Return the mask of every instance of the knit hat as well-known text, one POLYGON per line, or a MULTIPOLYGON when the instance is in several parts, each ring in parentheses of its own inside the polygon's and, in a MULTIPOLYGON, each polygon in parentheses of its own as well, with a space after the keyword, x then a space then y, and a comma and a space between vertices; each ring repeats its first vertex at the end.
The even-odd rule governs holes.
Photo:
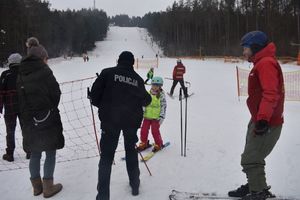
POLYGON ((17 64, 21 62, 22 58, 22 56, 18 53, 14 53, 10 55, 7 60, 8 60, 8 65, 15 64, 17 64))
POLYGON ((253 54, 255 54, 264 48, 268 43, 268 38, 266 34, 264 32, 260 31, 253 31, 244 35, 241 40, 241 46, 246 47, 251 49, 253 54))
POLYGON ((118 60, 118 64, 128 64, 132 66, 133 66, 135 61, 134 56, 131 52, 127 51, 123 51, 120 55, 118 60))
POLYGON ((28 50, 28 56, 35 56, 43 60, 43 59, 48 58, 48 54, 46 50, 42 45, 37 45, 39 46, 33 46, 29 49, 28 50))
POLYGON ((29 39, 28 37, 26 44, 27 48, 30 48, 34 46, 38 46, 39 44, 39 43, 38 39, 34 37, 30 37, 29 39))

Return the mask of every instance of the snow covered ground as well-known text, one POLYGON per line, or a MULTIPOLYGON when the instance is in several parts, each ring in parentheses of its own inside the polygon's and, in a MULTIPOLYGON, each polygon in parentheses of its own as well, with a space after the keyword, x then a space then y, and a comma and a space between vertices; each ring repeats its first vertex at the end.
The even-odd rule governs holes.
MULTIPOLYGON (((226 195, 227 191, 234 188, 246 182, 245 175, 241 172, 240 159, 245 140, 246 129, 250 116, 245 103, 245 98, 238 102, 235 69, 236 64, 226 63, 222 60, 214 59, 202 61, 198 60, 182 60, 187 69, 186 80, 192 83, 190 91, 196 93, 188 102, 188 118, 187 157, 180 157, 180 125, 179 100, 168 99, 167 117, 161 129, 163 140, 172 142, 170 146, 156 155, 148 164, 154 176, 150 177, 142 162, 140 166, 141 172, 141 186, 139 197, 131 197, 125 166, 125 162, 120 160, 124 153, 116 153, 116 163, 113 167, 111 182, 111 200, 121 199, 162 200, 167 199, 172 189, 194 192, 215 192, 221 195, 226 195)), ((80 57, 65 61, 59 58, 50 61, 50 65, 59 82, 74 80, 93 76, 103 68, 114 66, 121 51, 130 50, 139 58, 143 55, 152 59, 159 50, 155 44, 152 48, 150 39, 146 37, 145 30, 136 28, 127 28, 111 27, 106 40, 98 43, 96 49, 90 53, 90 62, 86 63, 80 57)), ((285 102, 285 122, 281 137, 272 154, 268 157, 266 170, 268 183, 272 186, 272 190, 275 194, 285 196, 300 197, 300 160, 299 156, 300 148, 300 139, 299 135, 300 125, 300 102, 285 102)), ((58 163, 56 167, 55 179, 64 185, 63 191, 51 199, 58 200, 80 200, 95 199, 99 157, 69 162, 58 163)), ((34 197, 32 195, 28 169, 0 172, 0 178, 1 184, 0 188, 1 200, 42 199, 42 196, 34 197)), ((159 68, 155 70, 155 75, 166 77, 171 76, 176 59, 166 58, 161 58, 159 62, 159 68)), ((282 65, 284 70, 299 69, 299 67, 291 65, 282 65)), ((172 81, 165 80, 164 90, 169 91, 172 81)), ((147 69, 138 69, 138 73, 144 78, 146 74, 147 69)), ((240 63, 239 66, 249 66, 249 63, 240 63)), ((4 143, 4 138, 1 138, 0 143, 4 143)), ((120 145, 120 149, 124 148, 120 145)))

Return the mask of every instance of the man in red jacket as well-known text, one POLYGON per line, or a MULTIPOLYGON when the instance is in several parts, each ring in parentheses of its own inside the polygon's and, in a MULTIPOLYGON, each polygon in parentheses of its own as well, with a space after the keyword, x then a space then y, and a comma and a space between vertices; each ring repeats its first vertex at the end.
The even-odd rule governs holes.
POLYGON ((182 63, 183 62, 179 59, 177 60, 177 64, 174 68, 173 73, 173 86, 172 84, 171 90, 169 95, 172 96, 173 96, 174 90, 176 86, 178 83, 179 82, 181 86, 182 90, 183 88, 184 95, 185 97, 189 97, 188 96, 187 90, 184 84, 184 80, 183 76, 185 73, 186 72, 185 67, 182 63))
POLYGON ((282 71, 280 66, 275 57, 276 48, 274 43, 269 43, 266 34, 260 31, 253 31, 246 34, 242 39, 242 45, 244 49, 243 54, 248 61, 254 63, 254 66, 249 75, 248 82, 248 95, 247 104, 251 115, 251 119, 249 123, 248 128, 245 148, 241 160, 241 164, 243 168, 243 172, 247 175, 248 183, 235 190, 228 193, 229 196, 236 197, 242 197, 243 200, 262 200, 275 196, 269 191, 270 187, 266 184, 265 167, 265 158, 271 153, 279 138, 281 133, 283 121, 284 97, 284 84, 282 71))

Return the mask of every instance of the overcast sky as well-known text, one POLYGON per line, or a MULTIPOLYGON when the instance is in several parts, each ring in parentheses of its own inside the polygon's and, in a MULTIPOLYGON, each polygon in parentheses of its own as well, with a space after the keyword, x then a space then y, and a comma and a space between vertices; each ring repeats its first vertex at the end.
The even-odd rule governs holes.
MULTIPOLYGON (((106 11, 109 16, 112 16, 118 14, 127 14, 130 16, 142 16, 150 11, 159 11, 164 10, 174 2, 174 0, 96 0, 96 7, 105 11, 106 11)), ((65 10, 69 8, 72 9, 90 8, 94 6, 93 5, 94 0, 48 0, 52 4, 51 8, 65 10)))

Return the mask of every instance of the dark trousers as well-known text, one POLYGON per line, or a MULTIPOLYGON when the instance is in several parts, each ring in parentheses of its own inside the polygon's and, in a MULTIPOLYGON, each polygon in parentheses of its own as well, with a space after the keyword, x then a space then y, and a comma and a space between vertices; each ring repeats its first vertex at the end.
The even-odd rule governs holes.
MULTIPOLYGON (((121 129, 117 128, 111 128, 103 130, 102 131, 100 143, 101 153, 99 165, 98 178, 98 184, 97 188, 98 192, 96 200, 109 200, 110 196, 110 184, 111 170, 115 152, 118 145, 119 138, 121 129)), ((136 150, 136 142, 138 142, 137 129, 123 129, 125 152, 126 150, 126 163, 127 171, 129 178, 129 182, 131 187, 139 187, 140 182, 139 177, 140 174, 138 160, 138 154, 136 150)))
POLYGON ((173 84, 171 88, 170 94, 173 95, 175 87, 176 87, 179 81, 180 84, 182 89, 183 89, 184 95, 186 98, 188 96, 187 91, 187 90, 184 84, 184 80, 173 80, 173 84))
POLYGON ((6 133, 7 131, 6 140, 7 147, 6 150, 7 154, 13 155, 15 148, 15 132, 17 119, 18 115, 16 114, 8 114, 4 115, 4 118, 6 126, 6 133))

